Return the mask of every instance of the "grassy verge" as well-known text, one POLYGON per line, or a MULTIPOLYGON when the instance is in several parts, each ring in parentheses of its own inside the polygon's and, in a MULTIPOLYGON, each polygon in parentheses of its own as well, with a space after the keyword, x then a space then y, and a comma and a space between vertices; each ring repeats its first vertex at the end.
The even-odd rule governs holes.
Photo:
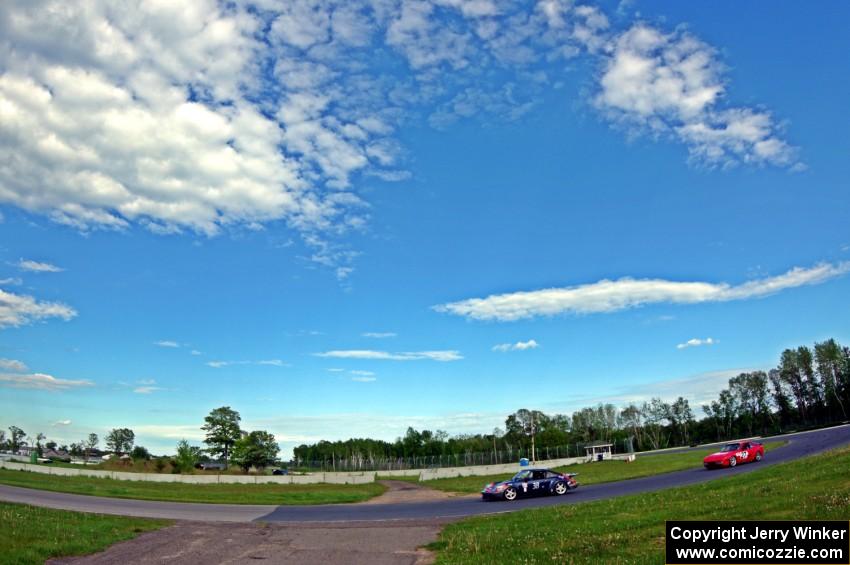
MULTIPOLYGON (((616 460, 572 465, 555 469, 562 472, 574 472, 579 474, 578 480, 580 484, 593 484, 618 481, 683 470, 701 466, 703 458, 708 454, 716 452, 718 448, 682 453, 638 456, 634 462, 628 463, 616 460)), ((508 478, 507 474, 486 476, 473 476, 431 480, 423 482, 424 486, 444 491, 470 494, 480 492, 483 486, 490 482, 502 481, 508 478)), ((787 444, 787 442, 776 442, 764 445, 767 452, 787 444)))
POLYGON ((382 494, 386 490, 382 485, 375 483, 359 485, 339 485, 325 484, 303 485, 253 484, 217 484, 207 485, 114 480, 101 478, 54 476, 22 471, 0 470, 0 483, 13 486, 87 495, 122 498, 179 502, 286 505, 346 503, 360 502, 382 494))
POLYGON ((29 564, 44 563, 46 559, 54 557, 82 555, 100 551, 114 543, 132 538, 139 533, 157 529, 169 525, 168 521, 119 517, 71 512, 0 502, 0 522, 3 532, 0 538, 0 560, 6 563, 29 564))
POLYGON ((757 472, 692 486, 602 501, 524 511, 491 517, 476 518, 446 526, 440 540, 429 547, 439 551, 438 563, 664 563, 665 520, 719 520, 740 519, 755 520, 820 519, 847 520, 850 516, 850 448, 842 448, 819 456, 766 468, 757 472))

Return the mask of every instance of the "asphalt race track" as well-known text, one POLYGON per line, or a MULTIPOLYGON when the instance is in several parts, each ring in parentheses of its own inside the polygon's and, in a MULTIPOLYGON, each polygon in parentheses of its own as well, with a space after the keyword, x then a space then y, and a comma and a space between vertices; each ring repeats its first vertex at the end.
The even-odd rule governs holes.
POLYGON ((318 522, 360 522, 398 520, 447 519, 598 500, 721 479, 728 476, 751 472, 770 465, 807 457, 850 443, 850 425, 836 427, 777 438, 789 441, 788 445, 768 453, 762 462, 742 465, 735 468, 710 471, 700 468, 629 480, 580 487, 564 496, 551 496, 519 500, 512 502, 484 502, 477 497, 468 497, 428 502, 397 504, 292 506, 260 506, 174 503, 94 497, 28 489, 0 485, 0 500, 78 511, 134 516, 203 521, 245 522, 254 521, 289 523, 318 522))

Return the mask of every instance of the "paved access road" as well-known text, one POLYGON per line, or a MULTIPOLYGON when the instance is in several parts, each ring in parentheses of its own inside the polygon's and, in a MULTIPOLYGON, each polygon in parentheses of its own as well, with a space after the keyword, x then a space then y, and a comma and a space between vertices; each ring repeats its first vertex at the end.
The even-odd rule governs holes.
POLYGON ((71 510, 100 513, 188 520, 237 522, 256 521, 290 523, 317 522, 348 522, 394 520, 450 519, 539 507, 597 500, 693 484, 754 471, 766 466, 811 456, 829 449, 850 444, 850 426, 846 425, 786 437, 788 445, 768 453, 763 462, 741 465, 733 469, 710 471, 701 468, 611 483, 584 486, 564 496, 526 499, 512 502, 483 502, 477 497, 468 496, 436 501, 399 504, 365 504, 302 506, 259 506, 175 503, 103 498, 18 488, 0 485, 0 500, 71 510))

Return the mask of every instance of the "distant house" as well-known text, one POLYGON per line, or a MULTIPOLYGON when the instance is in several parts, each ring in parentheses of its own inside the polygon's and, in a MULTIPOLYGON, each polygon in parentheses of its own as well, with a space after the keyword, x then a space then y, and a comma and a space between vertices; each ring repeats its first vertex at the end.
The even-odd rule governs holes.
POLYGON ((52 460, 56 460, 66 462, 70 462, 71 458, 67 452, 62 450, 44 449, 43 452, 42 457, 46 459, 52 460))
POLYGON ((226 468, 224 463, 218 462, 200 462, 195 465, 196 469, 207 470, 225 470, 226 468))

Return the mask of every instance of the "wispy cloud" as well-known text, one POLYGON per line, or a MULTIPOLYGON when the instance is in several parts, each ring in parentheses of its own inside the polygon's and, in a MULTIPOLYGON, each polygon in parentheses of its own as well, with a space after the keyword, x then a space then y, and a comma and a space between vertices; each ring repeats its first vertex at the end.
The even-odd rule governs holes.
POLYGON ((68 419, 63 419, 65 420, 59 420, 50 425, 53 427, 63 427, 68 426, 72 424, 72 420, 68 419))
POLYGON ((22 258, 16 265, 22 270, 32 272, 48 272, 52 273, 65 271, 62 268, 46 262, 39 262, 31 260, 26 260, 22 258))
POLYGON ((8 278, 0 279, 0 285, 7 285, 18 286, 23 284, 23 280, 18 277, 12 277, 8 278))
POLYGON ((355 376, 351 378, 352 381, 357 382, 366 383, 370 382, 374 382, 378 379, 377 378, 372 376, 355 376))
POLYGON ((717 341, 710 337, 704 339, 694 338, 690 339, 686 342, 677 344, 677 349, 685 349, 691 347, 696 347, 706 345, 712 345, 717 343, 717 341))
POLYGON ((361 334, 362 337, 381 339, 397 337, 397 334, 393 332, 366 332, 361 334))
POLYGON ((161 387, 150 385, 144 385, 133 388, 133 392, 137 394, 150 394, 154 392, 165 390, 161 387))
POLYGON ((178 342, 170 340, 161 340, 154 342, 154 345, 165 348, 179 348, 182 346, 178 342))
POLYGON ((270 359, 268 360, 262 360, 254 361, 248 360, 236 361, 216 360, 207 362, 206 365, 215 368, 220 368, 230 366, 237 366, 252 365, 265 366, 286 367, 290 365, 278 359, 270 359))
POLYGON ((28 370, 28 368, 26 364, 18 360, 10 359, 0 359, 0 370, 3 370, 17 372, 24 372, 28 370))
POLYGON ((470 299, 435 306, 434 310, 479 320, 511 321, 541 316, 551 316, 561 314, 577 314, 608 313, 655 303, 690 304, 710 302, 721 302, 763 297, 788 289, 802 286, 819 284, 843 275, 850 271, 850 261, 835 264, 821 263, 810 268, 796 267, 781 275, 754 280, 735 286, 725 283, 671 281, 660 279, 643 279, 623 278, 616 280, 604 280, 594 283, 576 286, 510 293, 470 299))
POLYGON ((59 318, 67 321, 75 317, 78 313, 72 308, 62 303, 40 301, 31 296, 16 294, 0 290, 0 328, 9 327, 17 327, 31 324, 35 322, 50 318, 59 318))
POLYGON ((538 348, 539 344, 533 339, 524 342, 508 343, 500 344, 493 346, 492 350, 500 352, 517 351, 521 351, 538 348))
POLYGON ((47 374, 39 373, 32 373, 30 374, 0 374, 0 386, 15 388, 43 390, 50 391, 61 391, 76 388, 93 386, 94 382, 87 380, 70 380, 57 378, 47 374))
POLYGON ((363 376, 373 376, 376 374, 375 373, 371 371, 361 370, 351 370, 350 373, 354 375, 363 376))
POLYGON ((333 350, 331 351, 313 354, 320 357, 333 358, 358 359, 383 360, 405 361, 418 360, 431 360, 444 362, 451 361, 456 361, 464 358, 459 351, 453 350, 424 351, 412 352, 401 352, 395 353, 383 351, 367 350, 333 350))

